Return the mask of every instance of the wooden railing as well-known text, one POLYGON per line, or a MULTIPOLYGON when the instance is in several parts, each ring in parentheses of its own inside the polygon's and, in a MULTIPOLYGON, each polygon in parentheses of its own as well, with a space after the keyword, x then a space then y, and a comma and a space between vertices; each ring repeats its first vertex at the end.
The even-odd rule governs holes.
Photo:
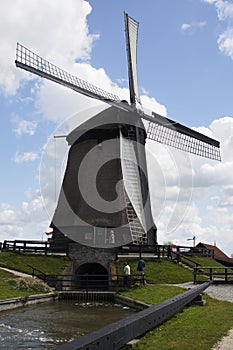
POLYGON ((41 253, 45 254, 50 253, 64 253, 68 254, 68 244, 60 243, 62 244, 51 245, 49 241, 35 240, 5 240, 2 245, 2 250, 5 251, 16 251, 25 253, 26 252, 37 253, 41 253))
POLYGON ((195 267, 201 266, 201 264, 200 264, 186 256, 182 254, 180 258, 181 258, 182 263, 186 264, 187 265, 192 268, 195 267))
POLYGON ((121 288, 128 288, 138 283, 142 285, 145 284, 145 276, 131 275, 127 278, 123 275, 118 274, 109 276, 106 274, 65 274, 47 274, 40 270, 30 265, 28 265, 32 270, 32 275, 42 280, 50 286, 58 290, 113 290, 115 291, 121 288))
MULTIPOLYGON (((202 248, 198 249, 192 247, 186 246, 180 246, 158 245, 138 245, 128 244, 118 248, 118 255, 122 255, 136 253, 140 256, 144 254, 148 254, 159 259, 162 258, 168 258, 171 251, 174 247, 177 252, 183 256, 190 257, 195 256, 214 257, 214 251, 210 249, 207 250, 202 248)), ((60 242, 36 240, 5 240, 2 245, 1 249, 5 251, 9 250, 14 251, 24 252, 41 253, 45 254, 50 253, 64 253, 68 255, 69 251, 69 244, 64 242, 60 242)))
POLYGON ((159 258, 157 259, 164 258, 168 258, 171 252, 174 250, 178 253, 182 254, 182 256, 190 257, 194 256, 209 257, 213 258, 215 252, 211 249, 201 249, 203 248, 198 249, 188 246, 163 245, 138 245, 129 244, 118 248, 118 255, 125 254, 138 253, 139 255, 148 254, 155 255, 153 256, 159 258))
POLYGON ((195 267, 193 268, 194 274, 194 283, 201 283, 205 281, 206 281, 206 277, 211 281, 216 284, 227 283, 233 283, 233 266, 231 267, 223 268, 225 267, 205 267, 201 266, 199 267, 195 267), (205 278, 203 281, 203 277, 205 278))

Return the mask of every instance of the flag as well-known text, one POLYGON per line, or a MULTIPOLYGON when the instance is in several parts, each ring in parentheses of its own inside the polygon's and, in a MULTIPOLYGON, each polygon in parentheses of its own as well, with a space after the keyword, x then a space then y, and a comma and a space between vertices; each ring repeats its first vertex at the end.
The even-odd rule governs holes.
POLYGON ((49 231, 51 232, 45 232, 46 235, 52 235, 53 233, 53 231, 49 231))

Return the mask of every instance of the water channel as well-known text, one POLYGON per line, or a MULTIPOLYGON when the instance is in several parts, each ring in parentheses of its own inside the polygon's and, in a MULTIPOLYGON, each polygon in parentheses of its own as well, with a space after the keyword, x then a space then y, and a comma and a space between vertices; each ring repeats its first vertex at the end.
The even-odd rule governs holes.
POLYGON ((23 307, 13 310, 0 312, 0 349, 28 349, 36 350, 55 349, 60 345, 70 340, 98 329, 130 315, 135 311, 125 308, 119 305, 107 304, 87 303, 81 304, 74 301, 57 301, 23 307))

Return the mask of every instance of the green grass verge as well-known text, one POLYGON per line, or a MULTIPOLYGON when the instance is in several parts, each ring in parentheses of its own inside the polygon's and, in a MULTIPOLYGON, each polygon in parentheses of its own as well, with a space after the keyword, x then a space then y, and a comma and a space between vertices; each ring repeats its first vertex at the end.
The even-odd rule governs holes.
MULTIPOLYGON (((227 334, 228 330, 233 327, 233 304, 228 302, 220 301, 211 298, 205 295, 206 304, 204 307, 198 306, 193 306, 187 307, 182 311, 176 314, 169 320, 162 325, 147 333, 134 348, 137 350, 152 350, 156 349, 165 350, 209 350, 221 339, 223 335, 227 334)), ((166 300, 179 290, 172 290, 169 292, 170 287, 166 286, 156 286, 145 286, 133 291, 124 292, 124 295, 131 296, 138 300, 141 300, 150 304, 163 301, 163 293, 166 300)))
POLYGON ((30 265, 38 269, 47 274, 60 274, 66 268, 70 261, 68 257, 64 256, 41 255, 37 254, 27 254, 15 252, 0 252, 0 266, 26 273, 31 274, 33 270, 27 265, 30 265))
MULTIPOLYGON (((191 257, 190 259, 196 263, 202 265, 200 266, 213 267, 220 267, 224 268, 224 266, 220 263, 215 260, 210 258, 200 257, 191 257)), ((194 267, 196 265, 190 261, 189 261, 184 258, 181 259, 183 259, 185 263, 189 264, 190 267, 194 267)))
MULTIPOLYGON (((161 260, 153 259, 145 259, 146 266, 145 271, 146 280, 150 283, 157 284, 164 284, 168 283, 169 284, 182 283, 186 282, 193 281, 193 273, 189 270, 178 264, 166 259, 161 260)), ((137 267, 138 259, 120 259, 118 266, 118 273, 123 275, 123 265, 124 261, 127 261, 131 267, 131 274, 137 274, 137 267)))
POLYGON ((185 289, 178 287, 174 286, 154 285, 148 285, 144 287, 133 287, 132 289, 126 290, 121 292, 122 295, 138 300, 151 304, 157 304, 183 292, 185 289))
MULTIPOLYGON (((32 269, 27 265, 30 265, 38 269, 47 274, 61 274, 70 262, 69 258, 64 256, 41 255, 37 254, 26 254, 15 252, 0 252, 0 266, 10 269, 15 270, 29 274, 32 274, 32 269)), ((30 278, 22 278, 2 270, 0 270, 0 299, 12 298, 17 297, 26 297, 35 294, 46 293, 50 291, 47 285, 46 285, 41 281, 36 279, 30 278)))
POLYGON ((46 293, 50 291, 48 287, 42 282, 36 279, 30 278, 20 278, 12 274, 2 270, 0 270, 0 299, 5 299, 19 297, 26 297, 33 294, 37 294, 46 293))

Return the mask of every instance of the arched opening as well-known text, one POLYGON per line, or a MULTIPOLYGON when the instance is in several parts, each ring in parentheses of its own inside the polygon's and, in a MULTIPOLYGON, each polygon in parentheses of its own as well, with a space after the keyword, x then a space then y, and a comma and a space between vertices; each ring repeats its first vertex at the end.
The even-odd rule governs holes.
POLYGON ((95 289, 102 290, 107 288, 108 286, 108 272, 105 267, 104 268, 101 264, 95 263, 85 263, 78 268, 77 273, 77 277, 78 287, 84 289, 95 289))

